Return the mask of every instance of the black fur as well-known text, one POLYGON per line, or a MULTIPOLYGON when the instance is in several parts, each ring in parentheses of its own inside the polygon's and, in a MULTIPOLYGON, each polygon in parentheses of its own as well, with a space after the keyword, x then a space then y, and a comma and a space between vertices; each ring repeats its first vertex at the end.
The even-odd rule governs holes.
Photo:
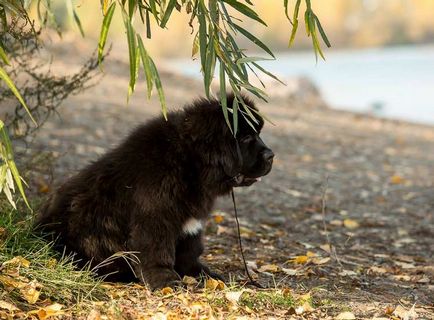
MULTIPOLYGON (((136 279, 148 284, 153 289, 173 284, 184 275, 197 276, 202 273, 217 276, 199 261, 203 248, 200 233, 189 235, 182 231, 184 223, 190 218, 203 220, 207 218, 217 196, 227 194, 235 186, 251 185, 259 177, 268 173, 271 169, 273 154, 258 137, 263 124, 259 116, 255 124, 256 133, 241 115, 239 121, 239 134, 235 140, 224 119, 218 100, 200 100, 178 112, 169 113, 167 122, 162 118, 156 118, 137 128, 118 146, 68 180, 53 193, 37 218, 36 225, 40 230, 55 237, 57 249, 73 253, 81 264, 88 262, 95 266, 114 254, 123 251, 134 252, 140 261, 131 265, 134 273, 124 259, 116 259, 111 263, 98 268, 98 274, 111 274, 110 280, 130 281, 136 279)), ((256 111, 252 102, 244 96, 244 101, 256 111)), ((233 96, 228 96, 228 106, 232 106, 233 96)))

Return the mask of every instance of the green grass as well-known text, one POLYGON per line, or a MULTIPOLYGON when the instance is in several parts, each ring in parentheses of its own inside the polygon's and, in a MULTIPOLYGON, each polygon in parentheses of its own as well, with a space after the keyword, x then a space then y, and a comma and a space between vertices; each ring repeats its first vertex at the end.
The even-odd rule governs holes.
POLYGON ((0 271, 0 285, 8 291, 7 300, 23 310, 35 309, 39 302, 48 299, 52 302, 58 302, 64 305, 73 306, 85 300, 105 299, 105 295, 99 281, 93 277, 91 272, 87 270, 80 271, 74 268, 70 258, 61 256, 52 250, 51 245, 44 240, 32 233, 32 225, 33 215, 10 209, 4 202, 0 200, 0 262, 3 266, 0 271), (34 306, 26 299, 18 283, 24 284, 32 281, 37 284, 37 290, 40 291, 40 295, 34 306), (30 263, 11 263, 3 264, 15 257, 22 257, 30 263), (13 281, 11 286, 7 281, 13 281))
POLYGON ((253 310, 257 310, 277 307, 280 308, 289 308, 295 306, 295 301, 291 295, 282 293, 283 292, 244 292, 240 299, 240 304, 248 307, 253 310))

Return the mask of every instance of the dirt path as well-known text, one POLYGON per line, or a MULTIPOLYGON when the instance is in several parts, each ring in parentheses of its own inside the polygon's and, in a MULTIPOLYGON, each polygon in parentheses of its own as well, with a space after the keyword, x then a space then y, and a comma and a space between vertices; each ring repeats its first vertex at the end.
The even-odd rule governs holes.
MULTIPOLYGON (((240 216, 245 254, 250 266, 262 284, 269 287, 288 288, 296 293, 314 292, 322 313, 301 314, 300 317, 322 318, 350 309, 358 318, 391 317, 398 319, 415 312, 420 319, 431 319, 434 315, 434 128, 384 120, 300 104, 293 99, 280 97, 261 107, 277 126, 267 125, 263 133, 264 139, 274 150, 276 159, 272 173, 250 188, 236 190, 237 203, 240 216)), ((157 100, 146 101, 144 84, 140 83, 129 105, 125 107, 128 69, 125 63, 112 58, 106 66, 106 75, 99 84, 79 96, 69 99, 60 111, 61 118, 53 119, 41 130, 32 145, 33 149, 54 152, 56 159, 53 176, 60 181, 116 143, 136 124, 159 113, 157 100)), ((206 233, 208 248, 205 258, 211 266, 238 279, 243 279, 244 275, 236 240, 231 199, 227 198, 218 202, 217 211, 209 222, 206 233)), ((169 106, 179 107, 202 93, 202 85, 194 80, 163 72, 163 81, 169 106)), ((49 182, 47 175, 35 177, 36 182, 49 182)), ((286 312, 283 318, 297 317, 286 312)))

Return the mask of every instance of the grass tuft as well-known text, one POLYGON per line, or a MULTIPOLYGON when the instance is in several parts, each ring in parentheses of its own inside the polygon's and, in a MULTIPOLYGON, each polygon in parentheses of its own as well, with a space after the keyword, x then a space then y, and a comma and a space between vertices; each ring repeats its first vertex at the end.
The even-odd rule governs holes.
POLYGON ((0 218, 0 284, 8 293, 8 301, 23 310, 35 309, 39 302, 58 302, 64 305, 72 306, 84 301, 105 299, 106 295, 100 285, 101 281, 96 279, 89 270, 77 270, 74 266, 70 257, 63 257, 52 250, 50 243, 32 233, 33 216, 23 214, 18 211, 9 209, 0 202, 1 213, 0 218))

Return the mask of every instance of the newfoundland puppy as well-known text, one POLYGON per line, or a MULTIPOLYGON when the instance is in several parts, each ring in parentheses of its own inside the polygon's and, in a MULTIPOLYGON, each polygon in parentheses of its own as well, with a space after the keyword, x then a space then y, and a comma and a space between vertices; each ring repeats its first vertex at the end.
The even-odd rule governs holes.
MULTIPOLYGON (((203 251, 201 232, 204 220, 208 217, 217 196, 228 194, 233 187, 248 186, 270 172, 274 155, 259 136, 264 121, 257 115, 254 103, 246 97, 242 99, 253 111, 256 121, 247 120, 240 114, 236 140, 227 125, 219 101, 201 99, 180 111, 168 113, 168 122, 161 117, 156 118, 138 127, 117 147, 86 167, 64 183, 52 194, 36 219, 36 226, 53 240, 56 249, 72 254, 79 267, 89 263, 101 275, 109 275, 107 279, 114 281, 129 281, 138 280, 154 289, 175 285, 184 275, 196 277, 201 274, 220 277, 198 260, 203 251), (136 259, 107 259, 120 252, 133 252, 136 259)), ((234 96, 230 94, 227 98, 228 106, 232 106, 234 96)))

